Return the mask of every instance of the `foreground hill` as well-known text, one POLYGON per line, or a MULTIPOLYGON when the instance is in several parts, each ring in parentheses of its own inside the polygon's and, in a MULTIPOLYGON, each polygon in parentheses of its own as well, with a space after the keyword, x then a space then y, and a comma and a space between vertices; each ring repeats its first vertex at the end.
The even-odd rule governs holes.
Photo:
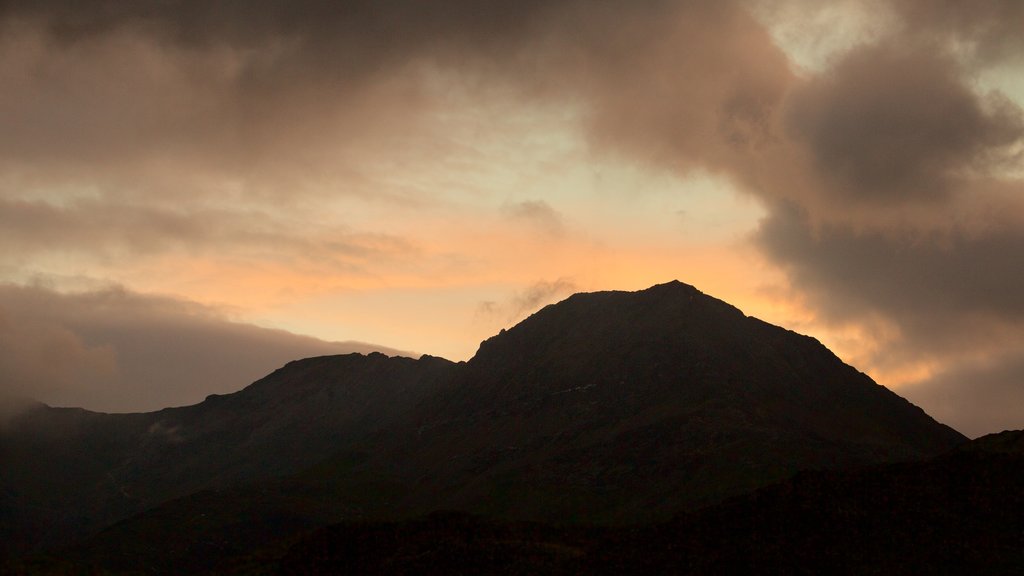
MULTIPOLYGON (((625 527, 569 526, 495 520, 459 513, 434 513, 421 518, 386 522, 346 522, 239 548, 228 554, 170 554, 165 546, 146 548, 145 531, 136 529, 114 540, 104 539, 65 554, 64 559, 41 559, 21 566, 29 573, 64 573, 78 571, 245 574, 447 574, 967 574, 1018 574, 1024 572, 1024 493, 1019 488, 1024 480, 1024 430, 987 436, 934 458, 840 470, 803 472, 788 480, 661 523, 625 527)), ((173 543, 174 532, 162 527, 173 543)))
POLYGON ((807 472, 785 482, 661 524, 628 529, 560 528, 535 524, 497 523, 463 515, 440 514, 404 523, 342 524, 317 531, 295 544, 272 567, 281 574, 344 573, 377 574, 979 574, 1024 574, 1024 431, 986 436, 956 451, 925 461, 880 465, 855 470, 807 472))
POLYGON ((61 544, 147 509, 151 511, 117 524, 89 542, 93 550, 130 545, 186 557, 205 546, 211 556, 232 554, 293 533, 345 519, 381 520, 407 518, 441 509, 456 509, 508 520, 609 524, 659 520, 788 478, 799 470, 836 468, 926 457, 951 449, 967 439, 839 360, 816 340, 762 322, 685 284, 673 282, 642 291, 580 294, 544 309, 484 343, 469 363, 353 355, 295 361, 237 394, 211 397, 199 405, 144 414, 108 415, 39 406, 0 431, 0 517, 9 554, 31 550, 32 543, 61 544))

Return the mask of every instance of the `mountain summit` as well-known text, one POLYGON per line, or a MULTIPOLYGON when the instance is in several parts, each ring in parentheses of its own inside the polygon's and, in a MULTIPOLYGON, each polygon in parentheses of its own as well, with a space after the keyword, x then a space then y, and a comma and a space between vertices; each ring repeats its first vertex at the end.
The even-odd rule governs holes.
MULTIPOLYGON (((619 523, 662 519, 790 477, 799 470, 835 468, 931 456, 962 444, 965 438, 842 361, 814 339, 763 322, 684 283, 672 282, 636 292, 577 293, 485 341, 471 361, 457 364, 430 357, 414 360, 377 354, 322 357, 293 362, 238 393, 211 397, 198 405, 143 414, 111 415, 39 406, 0 429, 0 513, 8 546, 44 535, 56 544, 158 505, 142 522, 170 522, 203 503, 204 525, 215 525, 216 511, 244 510, 251 516, 273 508, 275 517, 301 517, 296 526, 328 521, 405 517, 445 509, 485 514, 495 518, 573 523, 619 523)), ((131 519, 118 528, 133 534, 131 519)), ((221 518, 225 526, 237 525, 237 519, 221 518)))
POLYGON ((417 439, 402 456, 441 485, 438 495, 449 507, 523 519, 629 521, 656 518, 741 493, 808 468, 826 468, 927 456, 963 443, 964 437, 846 364, 815 340, 744 315, 740 310, 678 281, 635 292, 581 293, 543 309, 507 331, 484 342, 445 394, 428 399, 417 413, 417 439))

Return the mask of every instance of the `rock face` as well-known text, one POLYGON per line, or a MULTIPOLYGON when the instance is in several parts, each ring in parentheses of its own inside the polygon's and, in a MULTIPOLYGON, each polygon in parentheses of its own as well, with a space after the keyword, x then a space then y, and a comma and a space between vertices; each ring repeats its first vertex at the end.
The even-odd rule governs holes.
MULTIPOLYGON (((760 321, 687 285, 675 281, 642 291, 578 294, 543 309, 516 326, 482 343, 472 361, 456 364, 430 356, 416 360, 372 354, 316 358, 293 362, 236 394, 211 397, 198 405, 143 414, 109 415, 40 406, 0 429, 0 515, 9 547, 22 552, 27 542, 62 543, 145 509, 199 491, 287 477, 271 485, 276 493, 326 502, 337 518, 393 518, 452 508, 506 519, 614 523, 661 519, 781 480, 804 468, 832 468, 930 456, 962 444, 967 439, 841 361, 815 340, 760 321)), ((273 506, 286 509, 292 501, 282 496, 273 506)))

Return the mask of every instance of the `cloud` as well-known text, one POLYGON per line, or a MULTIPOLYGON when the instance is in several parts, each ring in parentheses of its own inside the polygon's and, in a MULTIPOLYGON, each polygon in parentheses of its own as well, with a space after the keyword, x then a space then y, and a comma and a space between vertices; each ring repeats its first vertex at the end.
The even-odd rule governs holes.
POLYGON ((1008 429, 1021 429, 1024 425, 1024 413, 1021 408, 1024 404, 1024 353, 1018 351, 982 361, 957 363, 928 379, 901 390, 910 400, 924 408, 932 416, 971 437, 1008 429))
POLYGON ((760 171, 761 179, 743 178, 749 189, 763 198, 770 211, 752 238, 765 255, 784 269, 793 292, 809 303, 825 326, 860 325, 875 341, 865 356, 869 368, 886 370, 901 366, 925 366, 931 375, 902 390, 939 418, 972 435, 1024 424, 1024 411, 1017 402, 1019 357, 1024 351, 1024 307, 1019 296, 1024 288, 1024 184, 1017 169, 1024 136, 1024 115, 1019 104, 996 92, 983 92, 976 76, 990 63, 1019 53, 1020 44, 999 19, 1020 20, 1019 4, 987 2, 970 16, 952 3, 921 0, 890 5, 904 26, 899 32, 857 44, 792 84, 780 113, 784 136, 779 156, 787 171, 760 171))
POLYGON ((352 232, 306 220, 300 229, 288 218, 253 210, 192 207, 175 208, 138 204, 128 204, 99 200, 77 200, 58 204, 42 200, 4 200, 0 197, 0 256, 10 260, 30 261, 41 256, 56 254, 72 254, 81 259, 108 261, 119 258, 145 257, 168 252, 177 252, 192 255, 214 252, 224 258, 232 257, 253 261, 283 261, 315 263, 322 268, 357 270, 392 260, 400 260, 416 255, 417 248, 406 240, 393 235, 352 232))
POLYGON ((1024 5, 1015 0, 984 0, 967 4, 942 0, 902 0, 891 4, 899 12, 909 32, 928 36, 949 43, 957 44, 960 49, 967 52, 973 62, 983 64, 996 60, 1011 59, 1020 60, 1024 46, 1024 39, 1019 32, 1024 24, 1024 5))
POLYGON ((554 209, 546 202, 542 200, 531 200, 515 203, 506 203, 501 210, 502 214, 512 220, 527 223, 548 236, 559 237, 565 234, 565 226, 562 214, 554 209))
POLYGON ((0 80, 8 89, 0 103, 0 117, 7 118, 0 141, 0 163, 36 178, 85 175, 131 189, 152 184, 147 177, 157 173, 164 191, 177 196, 203 186, 212 195, 229 183, 268 194, 285 187, 294 195, 310 177, 358 174, 368 151, 393 151, 409 133, 428 129, 430 112, 444 106, 444 94, 434 98, 426 87, 433 69, 453 70, 480 86, 502 84, 528 98, 585 98, 593 136, 609 144, 646 140, 652 152, 668 146, 677 163, 721 154, 720 146, 757 142, 765 138, 763 121, 785 87, 786 61, 754 19, 736 2, 673 2, 597 3, 575 0, 509 2, 456 0, 432 3, 345 1, 262 2, 259 9, 240 3, 184 0, 170 3, 80 5, 63 2, 6 2, 0 14, 0 80), (666 119, 675 126, 670 136, 665 134, 666 119))
POLYGON ((909 47, 886 42, 853 50, 831 68, 797 87, 787 101, 787 126, 792 137, 808 149, 823 183, 819 191, 841 201, 889 203, 943 199, 974 174, 987 172, 1009 157, 1009 149, 1024 137, 1024 121, 1019 109, 1003 99, 979 97, 965 82, 958 64, 933 46, 909 47))
POLYGON ((289 361, 307 356, 377 351, 393 355, 409 355, 400 351, 358 342, 330 342, 228 320, 218 310, 182 300, 143 295, 116 288, 66 295, 37 286, 0 285, 0 380, 3 384, 2 396, 33 398, 50 404, 79 406, 102 411, 128 411, 149 410, 198 402, 211 393, 228 393, 239 389, 289 361))
POLYGON ((577 290, 577 286, 571 279, 560 278, 554 281, 544 281, 538 282, 517 293, 512 299, 510 308, 514 317, 520 317, 528 313, 532 313, 544 305, 552 302, 556 299, 570 295, 577 290))
POLYGON ((504 301, 482 301, 478 305, 476 314, 478 318, 496 319, 504 327, 519 321, 528 315, 547 305, 578 291, 578 286, 569 278, 559 278, 553 281, 538 281, 521 290, 517 291, 504 301))
POLYGON ((792 284, 813 297, 816 307, 834 320, 848 322, 870 314, 879 314, 895 322, 919 353, 949 352, 971 346, 991 345, 993 340, 1005 339, 998 326, 1024 328, 1024 269, 1020 256, 1024 253, 1024 229, 1015 224, 981 230, 951 230, 922 233, 905 229, 872 229, 856 223, 813 225, 805 213, 792 206, 777 209, 763 222, 756 239, 767 255, 787 268, 792 284))
POLYGON ((584 27, 577 45, 565 50, 576 59, 563 74, 574 83, 567 91, 576 91, 589 103, 586 129, 593 145, 683 173, 696 168, 731 173, 743 159, 771 144, 778 137, 772 120, 793 77, 787 59, 764 28, 740 3, 726 2, 673 2, 661 13, 620 15, 588 30, 584 27))

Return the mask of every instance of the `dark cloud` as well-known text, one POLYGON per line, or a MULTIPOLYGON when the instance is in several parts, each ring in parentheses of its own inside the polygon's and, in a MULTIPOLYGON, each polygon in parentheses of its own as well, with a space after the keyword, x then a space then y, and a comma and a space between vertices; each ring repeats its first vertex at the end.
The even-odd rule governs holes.
POLYGON ((857 223, 825 223, 815 226, 802 210, 791 206, 776 208, 762 224, 756 239, 770 257, 787 268, 792 284, 812 296, 817 308, 835 320, 847 322, 876 313, 896 322, 918 351, 926 354, 932 344, 944 350, 990 344, 992 339, 1003 338, 998 325, 1024 327, 1024 239, 1024 227, 1010 226, 979 230, 945 230, 924 232, 908 229, 869 228, 857 223))
POLYGON ((982 0, 966 3, 955 0, 901 0, 892 2, 892 6, 902 17, 910 33, 934 37, 957 44, 959 48, 969 50, 972 60, 984 62, 1007 59, 1020 61, 1024 47, 1024 35, 1020 34, 1024 26, 1024 4, 1016 0, 982 0))
POLYGON ((525 96, 582 98, 591 110, 592 135, 612 146, 640 144, 664 160, 690 165, 699 160, 722 162, 723 147, 757 144, 768 137, 765 122, 785 87, 786 59, 758 23, 735 2, 678 2, 651 0, 628 3, 575 0, 513 2, 454 0, 428 3, 404 1, 203 2, 186 1, 126 3, 6 2, 0 17, 7 24, 0 78, 8 89, 0 104, 4 136, 0 140, 0 159, 16 165, 37 162, 84 172, 99 161, 123 171, 184 163, 213 179, 254 172, 248 184, 290 175, 292 187, 310 161, 328 155, 336 166, 352 151, 338 140, 372 146, 374 138, 397 139, 425 120, 420 113, 442 103, 425 96, 418 72, 433 67, 484 78, 482 85, 503 82, 525 96))
POLYGON ((814 159, 814 165, 825 183, 819 193, 860 201, 889 203, 942 198, 956 190, 965 178, 990 171, 1024 135, 1024 122, 1019 109, 1003 99, 979 97, 965 81, 958 63, 932 46, 907 48, 890 42, 856 49, 826 71, 796 88, 787 103, 787 125, 793 137, 807 147, 814 159))
POLYGON ((675 2, 671 10, 647 20, 610 19, 607 27, 590 30, 569 53, 578 59, 565 76, 576 83, 569 92, 578 91, 590 105, 587 127, 593 145, 627 154, 633 158, 684 173, 695 168, 734 173, 753 154, 757 154, 777 138, 773 119, 793 78, 787 59, 765 30, 738 2, 675 2))
MULTIPOLYGON (((228 47, 203 50, 160 45, 137 29, 97 36, 71 46, 56 45, 36 29, 21 26, 0 38, 0 82, 6 87, 0 105, 0 162, 7 191, 70 184, 102 195, 154 202, 222 198, 226 189, 248 199, 307 196, 322 181, 354 174, 362 152, 388 146, 419 123, 420 112, 429 108, 414 80, 394 73, 382 78, 298 80, 280 76, 272 71, 247 71, 277 49, 274 40, 250 52, 228 47)), ((300 59, 285 67, 303 70, 318 69, 300 59)), ((359 194, 358 187, 348 186, 348 194, 359 194)))
MULTIPOLYGON (((90 4, 55 1, 23 1, 11 0, 0 7, 4 16, 42 22, 51 33, 62 42, 75 42, 125 28, 139 28, 166 41, 199 48, 225 44, 249 48, 263 46, 268 39, 280 38, 317 45, 361 47, 368 44, 378 56, 401 52, 424 44, 467 41, 478 44, 501 43, 503 38, 519 36, 541 14, 557 6, 579 2, 529 0, 513 3, 490 0, 450 0, 428 4, 406 1, 343 0, 336 2, 321 0, 261 0, 254 2, 230 0, 175 0, 163 2, 95 2, 90 4)), ((332 58, 357 60, 366 53, 360 50, 354 53, 325 56, 332 58)))
POLYGON ((118 288, 75 294, 61 294, 42 288, 0 284, 0 396, 32 398, 56 405, 80 406, 101 411, 138 411, 200 402, 207 394, 233 392, 289 361, 315 355, 378 351, 393 355, 409 355, 400 351, 358 342, 330 342, 227 320, 218 310, 180 300, 136 294, 118 288))
POLYGON ((937 375, 902 390, 936 417, 972 435, 1024 425, 1024 403, 1020 403, 1024 330, 1024 187, 1019 170, 1024 133, 1021 106, 997 92, 984 92, 979 77, 991 63, 1021 62, 1022 3, 995 1, 966 4, 941 0, 878 2, 876 9, 891 9, 898 22, 891 35, 868 36, 789 85, 779 116, 781 138, 773 144, 772 163, 736 164, 731 171, 746 188, 764 199, 769 212, 753 239, 766 255, 786 271, 791 289, 817 312, 821 321, 839 326, 860 326, 873 342, 869 368, 885 370, 908 366, 929 366, 937 375))
POLYGON ((1024 428, 1024 358, 1024 353, 1018 352, 986 360, 955 364, 933 377, 914 386, 908 386, 900 391, 912 401, 921 406, 932 416, 971 437, 1004 430, 1024 428))

